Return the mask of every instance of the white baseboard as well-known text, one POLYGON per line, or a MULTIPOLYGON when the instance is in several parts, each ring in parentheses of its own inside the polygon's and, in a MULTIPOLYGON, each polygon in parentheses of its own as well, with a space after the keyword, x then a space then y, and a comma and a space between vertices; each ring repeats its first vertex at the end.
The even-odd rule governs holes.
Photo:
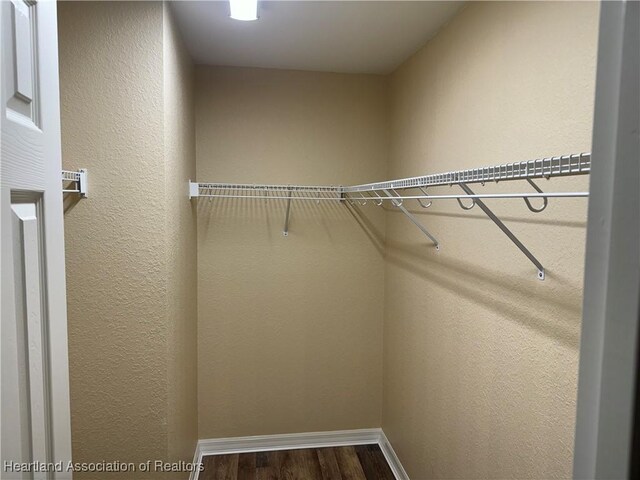
POLYGON ((385 434, 381 429, 380 434, 379 444, 380 448, 384 455, 394 475, 397 480, 410 480, 408 475, 401 463, 397 455, 388 439, 385 434))
MULTIPOLYGON (((379 445, 393 473, 397 480, 410 480, 383 431, 379 428, 366 429, 320 432, 310 432, 302 433, 209 439, 198 440, 194 457, 194 463, 200 463, 203 456, 212 455, 255 452, 280 450, 331 447, 354 445, 375 444, 379 445)), ((199 471, 191 472, 190 480, 197 480, 199 471)))

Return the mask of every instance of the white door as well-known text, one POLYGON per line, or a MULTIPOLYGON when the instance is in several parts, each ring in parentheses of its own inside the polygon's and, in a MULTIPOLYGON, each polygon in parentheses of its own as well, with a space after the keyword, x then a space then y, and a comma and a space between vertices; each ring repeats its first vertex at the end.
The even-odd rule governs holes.
POLYGON ((56 3, 52 1, 0 0, 1 76, 1 138, 0 161, 1 315, 0 333, 1 341, 1 478, 72 478, 66 467, 71 455, 63 226, 56 3), (6 462, 56 462, 63 461, 63 473, 19 473, 6 468, 6 462))

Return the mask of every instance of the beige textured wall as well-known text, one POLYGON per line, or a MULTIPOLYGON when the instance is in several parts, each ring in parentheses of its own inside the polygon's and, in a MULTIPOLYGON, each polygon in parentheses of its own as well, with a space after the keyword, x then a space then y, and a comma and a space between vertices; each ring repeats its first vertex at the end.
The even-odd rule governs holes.
POLYGON ((170 361, 168 375, 169 414, 168 433, 170 459, 192 459, 197 437, 197 260, 196 207, 186 200, 187 181, 196 178, 195 139, 194 67, 175 23, 169 5, 164 3, 163 53, 164 69, 164 117, 166 230, 167 240, 167 279, 169 335, 168 348, 170 361))
MULTIPOLYGON (((375 427, 380 425, 382 382, 382 337, 384 270, 381 242, 384 229, 384 214, 368 205, 364 207, 369 220, 356 221, 346 206, 338 204, 295 203, 292 207, 289 237, 282 237, 285 202, 225 200, 198 201, 198 366, 199 438, 375 427)), ((335 184, 377 179, 385 176, 388 145, 386 82, 385 77, 253 69, 196 67, 196 141, 198 181, 266 183, 335 184)))
POLYGON ((193 122, 188 66, 180 51, 166 57, 170 43, 175 41, 173 29, 164 33, 165 13, 161 2, 62 2, 58 10, 60 57, 63 161, 65 168, 88 167, 90 197, 78 202, 72 195, 66 199, 65 229, 73 449, 74 462, 111 460, 140 462, 149 459, 191 459, 195 442, 195 311, 195 219, 187 201, 175 202, 179 186, 186 197, 186 181, 194 171, 193 122))
MULTIPOLYGON (((547 210, 537 215, 529 212, 522 201, 486 201, 547 268, 547 280, 537 281, 535 268, 478 208, 466 213, 453 201, 442 201, 428 210, 419 209, 419 218, 442 242, 438 254, 400 213, 388 213, 385 283, 384 372, 383 428, 412 478, 567 478, 571 477, 587 201, 583 199, 550 200, 547 210)), ((598 7, 597 3, 470 3, 430 42, 392 74, 390 177, 401 177, 590 150, 595 71, 598 7)), ((538 182, 546 190, 588 189, 586 177, 538 182)), ((475 186, 476 191, 505 191, 530 188, 525 184, 475 186)), ((441 188, 436 191, 456 193, 454 189, 441 188)))
MULTIPOLYGON (((464 213, 455 202, 442 202, 427 210, 412 208, 443 243, 438 254, 401 214, 368 206, 351 208, 336 204, 293 204, 289 237, 282 237, 285 202, 199 200, 195 233, 195 204, 179 201, 188 177, 203 181, 323 184, 353 183, 590 150, 598 7, 593 3, 473 3, 466 8, 430 42, 390 77, 231 68, 197 67, 195 77, 166 6, 159 3, 76 2, 59 6, 63 155, 66 168, 89 167, 91 198, 79 202, 66 198, 66 229, 73 443, 75 461, 189 459, 196 436, 201 438, 383 426, 412 478, 561 478, 571 474, 586 208, 585 199, 551 200, 546 212, 534 216, 520 201, 487 201, 547 267, 547 281, 537 281, 534 267, 478 209, 464 213)), ((538 182, 545 190, 587 189, 586 178, 538 182)), ((507 191, 527 187, 506 184, 475 189, 507 191)))

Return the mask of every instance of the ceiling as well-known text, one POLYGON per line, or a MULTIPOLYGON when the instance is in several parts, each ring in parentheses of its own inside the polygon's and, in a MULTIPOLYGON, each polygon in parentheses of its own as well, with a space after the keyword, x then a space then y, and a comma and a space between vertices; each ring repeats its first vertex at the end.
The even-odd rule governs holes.
POLYGON ((176 1, 172 6, 178 25, 195 62, 201 64, 307 70, 352 73, 388 74, 436 34, 440 27, 454 15, 464 2, 452 1, 260 1, 258 9, 259 21, 245 22, 230 19, 228 1, 176 1))

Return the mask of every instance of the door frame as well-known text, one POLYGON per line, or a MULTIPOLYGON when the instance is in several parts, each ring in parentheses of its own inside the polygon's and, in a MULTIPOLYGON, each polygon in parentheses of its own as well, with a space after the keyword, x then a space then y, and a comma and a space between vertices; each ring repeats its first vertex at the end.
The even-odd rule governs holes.
POLYGON ((575 479, 624 479, 637 475, 638 458, 634 458, 634 439, 640 430, 636 413, 640 288, 640 144, 638 134, 640 127, 640 52, 640 3, 636 1, 602 1, 601 8, 598 53, 587 236, 584 291, 573 474, 575 479))

